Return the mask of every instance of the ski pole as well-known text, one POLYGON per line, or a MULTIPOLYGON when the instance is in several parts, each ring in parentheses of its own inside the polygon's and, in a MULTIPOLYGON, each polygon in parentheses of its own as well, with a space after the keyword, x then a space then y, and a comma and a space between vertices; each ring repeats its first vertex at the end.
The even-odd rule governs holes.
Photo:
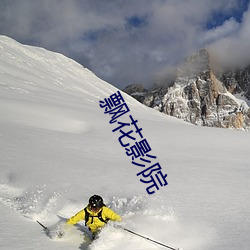
POLYGON ((125 228, 121 228, 124 230, 130 233, 138 236, 143 238, 147 240, 155 243, 164 247, 168 248, 172 250, 181 250, 178 248, 174 248, 161 243, 156 241, 144 236, 134 232, 128 229, 125 228))
POLYGON ((43 227, 45 229, 43 230, 48 230, 48 228, 42 224, 42 223, 37 220, 37 223, 43 227))

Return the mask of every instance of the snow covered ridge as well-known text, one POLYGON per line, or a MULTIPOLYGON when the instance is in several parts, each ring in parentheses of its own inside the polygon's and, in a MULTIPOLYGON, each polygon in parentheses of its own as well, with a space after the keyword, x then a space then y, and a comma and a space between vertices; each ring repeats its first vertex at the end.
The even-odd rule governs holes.
POLYGON ((112 116, 109 124, 117 123, 119 126, 112 130, 112 132, 116 132, 118 129, 121 134, 118 140, 122 147, 125 148, 127 156, 132 156, 132 164, 144 168, 143 170, 136 174, 136 175, 141 177, 140 182, 150 185, 146 189, 147 193, 151 195, 156 191, 150 189, 155 188, 159 191, 159 186, 165 186, 168 184, 166 180, 167 174, 163 174, 161 165, 158 162, 152 165, 151 161, 152 159, 156 159, 158 157, 148 154, 152 150, 148 142, 144 137, 141 132, 143 129, 138 127, 137 122, 139 121, 134 119, 132 115, 129 115, 130 120, 129 123, 120 122, 116 120, 130 111, 119 90, 118 92, 111 95, 111 96, 100 101, 100 107, 105 109, 104 114, 108 114, 112 116), (129 126, 133 125, 135 129, 135 132, 132 130, 125 132, 122 130, 125 126, 129 126), (124 143, 124 139, 128 139, 132 140, 133 144, 131 147, 129 143, 124 143), (135 141, 136 139, 135 134, 139 134, 140 135, 139 142, 135 141), (146 163, 151 165, 145 169, 146 163), (158 172, 154 175, 151 174, 156 171, 158 172), (136 158, 140 157, 139 159, 136 158), (136 161, 133 160, 137 159, 136 161))
POLYGON ((250 109, 247 103, 250 103, 249 99, 250 95, 250 67, 243 70, 225 73, 215 73, 211 65, 209 52, 206 50, 201 50, 196 54, 188 58, 177 70, 177 77, 171 86, 166 86, 156 87, 148 91, 144 90, 139 86, 128 86, 124 91, 130 94, 144 104, 161 112, 178 118, 196 125, 215 127, 242 129, 248 130, 250 127, 250 109))

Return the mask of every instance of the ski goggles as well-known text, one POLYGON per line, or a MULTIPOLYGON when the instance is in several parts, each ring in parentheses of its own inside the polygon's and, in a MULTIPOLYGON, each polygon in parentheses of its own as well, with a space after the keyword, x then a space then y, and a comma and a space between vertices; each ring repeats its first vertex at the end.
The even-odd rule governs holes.
POLYGON ((89 206, 90 210, 94 212, 96 212, 100 210, 102 208, 100 208, 96 206, 89 206))

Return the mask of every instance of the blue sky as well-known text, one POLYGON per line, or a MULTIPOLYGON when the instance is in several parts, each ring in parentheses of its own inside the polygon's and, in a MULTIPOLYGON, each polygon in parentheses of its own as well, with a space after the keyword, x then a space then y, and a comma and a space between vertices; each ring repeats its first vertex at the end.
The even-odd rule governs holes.
POLYGON ((210 48, 212 54, 216 56, 216 60, 224 64, 245 64, 250 63, 249 55, 250 47, 250 19, 249 0, 152 0, 55 0, 34 1, 30 0, 0 0, 0 34, 9 36, 20 42, 43 47, 50 50, 62 53, 76 60, 103 79, 120 88, 132 83, 141 83, 148 87, 156 82, 164 82, 175 67, 185 58, 202 48, 210 48))
POLYGON ((236 8, 232 8, 232 10, 231 11, 227 13, 226 11, 224 14, 223 9, 221 11, 220 9, 215 11, 211 13, 211 18, 207 20, 206 28, 209 29, 216 28, 217 26, 221 26, 226 21, 224 20, 228 20, 233 17, 238 23, 240 23, 242 22, 243 14, 247 11, 249 3, 249 0, 242 0, 238 1, 236 8))

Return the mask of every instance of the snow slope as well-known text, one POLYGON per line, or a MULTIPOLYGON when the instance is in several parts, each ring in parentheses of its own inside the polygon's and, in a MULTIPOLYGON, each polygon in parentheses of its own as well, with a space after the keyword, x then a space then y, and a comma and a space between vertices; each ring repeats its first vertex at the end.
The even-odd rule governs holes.
POLYGON ((67 218, 79 211, 87 204, 89 196, 96 193, 102 195, 107 205, 123 217, 122 226, 172 247, 180 247, 186 250, 209 250, 216 249, 225 250, 250 250, 250 200, 250 185, 249 150, 250 136, 248 132, 200 127, 193 126, 157 112, 142 105, 124 93, 122 94, 131 111, 120 120, 127 121, 130 113, 136 119, 152 149, 152 154, 156 156, 167 177, 168 185, 161 188, 152 195, 147 195, 146 184, 141 183, 136 175, 140 170, 138 166, 133 165, 118 141, 119 134, 111 132, 116 126, 109 123, 110 118, 99 106, 99 101, 118 91, 116 88, 98 78, 91 72, 75 62, 61 55, 39 48, 22 45, 7 37, 0 36, 0 209, 2 216, 1 220, 0 249, 46 249, 135 250, 164 249, 157 245, 109 225, 100 233, 100 238, 91 244, 85 233, 84 223, 68 229, 63 239, 51 239, 45 235, 37 220, 52 228, 62 222, 57 215, 67 218))

